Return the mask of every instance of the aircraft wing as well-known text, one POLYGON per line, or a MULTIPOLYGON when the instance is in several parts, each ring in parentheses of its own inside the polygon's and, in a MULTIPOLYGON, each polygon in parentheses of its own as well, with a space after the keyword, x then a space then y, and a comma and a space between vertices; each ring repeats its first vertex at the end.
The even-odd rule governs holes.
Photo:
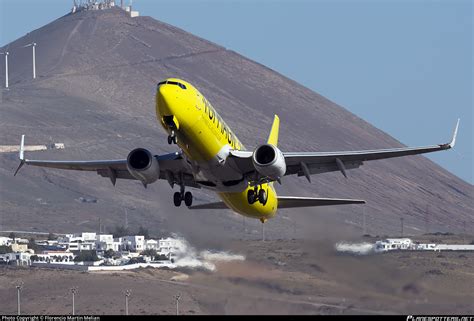
MULTIPOLYGON (((283 152, 286 164, 286 171, 285 176, 295 174, 299 176, 305 176, 310 182, 310 175, 334 171, 341 171, 344 176, 347 177, 346 170, 357 168, 362 165, 365 161, 398 157, 427 153, 449 149, 454 147, 459 124, 458 120, 452 139, 450 143, 419 147, 406 147, 389 149, 350 151, 328 152, 283 152)), ((231 151, 231 158, 239 169, 249 177, 255 176, 255 169, 252 162, 252 151, 231 151)))
MULTIPOLYGON (((114 186, 117 178, 122 179, 128 179, 137 180, 130 173, 127 168, 127 159, 103 160, 94 160, 86 161, 68 160, 64 161, 50 160, 32 160, 24 158, 24 135, 22 135, 20 150, 20 164, 14 174, 15 176, 24 164, 35 166, 67 170, 90 171, 95 171, 99 175, 103 177, 108 177, 114 186)), ((178 183, 172 178, 182 174, 185 185, 190 187, 201 188, 195 181, 192 173, 180 153, 176 152, 167 154, 154 156, 157 160, 159 165, 160 171, 159 179, 165 179, 172 185, 178 183)))

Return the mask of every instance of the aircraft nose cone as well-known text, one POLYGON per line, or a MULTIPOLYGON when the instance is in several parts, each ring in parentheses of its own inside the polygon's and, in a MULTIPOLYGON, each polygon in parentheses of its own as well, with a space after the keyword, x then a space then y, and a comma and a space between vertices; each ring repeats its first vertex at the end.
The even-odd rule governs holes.
POLYGON ((158 87, 157 92, 159 98, 164 100, 165 101, 169 93, 169 87, 168 89, 166 85, 162 85, 158 87))
POLYGON ((165 85, 161 85, 157 90, 157 99, 158 105, 161 111, 166 114, 168 115, 172 115, 173 113, 173 95, 172 90, 170 90, 169 86, 165 85))

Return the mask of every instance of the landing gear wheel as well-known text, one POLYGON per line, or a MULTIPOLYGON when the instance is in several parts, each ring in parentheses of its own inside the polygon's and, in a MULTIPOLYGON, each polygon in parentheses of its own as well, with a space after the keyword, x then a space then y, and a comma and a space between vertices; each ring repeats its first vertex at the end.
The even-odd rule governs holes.
POLYGON ((267 194, 265 190, 264 189, 260 189, 258 193, 258 197, 259 201, 262 205, 265 205, 267 202, 267 194))
POLYGON ((177 144, 177 138, 176 134, 174 130, 172 130, 170 135, 168 137, 168 144, 173 144, 171 143, 177 144))
POLYGON ((177 192, 175 192, 173 198, 174 204, 177 208, 178 207, 181 205, 182 199, 181 193, 177 192))
POLYGON ((255 190, 248 190, 247 197, 249 205, 250 204, 251 204, 255 203, 256 199, 256 195, 254 191, 255 190))
POLYGON ((191 192, 186 192, 184 195, 184 201, 186 206, 189 207, 192 205, 193 197, 191 192))

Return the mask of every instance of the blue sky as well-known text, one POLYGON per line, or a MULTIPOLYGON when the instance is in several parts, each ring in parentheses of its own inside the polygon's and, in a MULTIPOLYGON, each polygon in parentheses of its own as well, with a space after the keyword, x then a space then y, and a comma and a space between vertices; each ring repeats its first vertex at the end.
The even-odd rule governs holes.
MULTIPOLYGON (((222 1, 179 0, 169 1, 135 0, 133 5, 140 13, 171 24, 238 52, 291 78, 339 104, 408 145, 421 145, 448 142, 457 118, 462 118, 455 150, 426 156, 473 185, 473 101, 473 1, 450 0, 438 1, 370 1, 366 0, 306 1, 285 0, 275 1, 222 1)), ((69 12, 72 1, 62 0, 0 0, 0 42, 1 46, 69 12)))

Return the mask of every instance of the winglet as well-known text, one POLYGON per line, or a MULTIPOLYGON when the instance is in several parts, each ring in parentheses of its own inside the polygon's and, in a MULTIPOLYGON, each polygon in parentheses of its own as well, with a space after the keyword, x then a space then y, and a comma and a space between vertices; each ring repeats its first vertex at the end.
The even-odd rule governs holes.
POLYGON ((460 119, 458 118, 457 122, 453 135, 451 142, 447 145, 451 148, 453 148, 455 146, 456 138, 458 130, 460 119))
POLYGON ((16 175, 24 164, 25 164, 24 151, 24 141, 25 135, 22 135, 19 151, 19 155, 20 163, 14 174, 15 177, 16 175))
POLYGON ((273 124, 269 135, 267 143, 272 145, 277 146, 278 142, 279 132, 279 125, 280 121, 278 115, 275 115, 274 118, 273 124))
POLYGON ((19 157, 20 161, 24 161, 24 143, 25 135, 22 135, 21 140, 21 142, 19 150, 19 157))

